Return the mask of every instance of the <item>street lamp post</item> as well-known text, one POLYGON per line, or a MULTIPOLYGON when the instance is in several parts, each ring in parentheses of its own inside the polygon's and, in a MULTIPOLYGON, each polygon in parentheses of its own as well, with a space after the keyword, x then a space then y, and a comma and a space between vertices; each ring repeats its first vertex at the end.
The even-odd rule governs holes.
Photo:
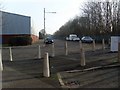
POLYGON ((44 40, 46 35, 45 28, 45 7, 44 9, 44 40))
POLYGON ((45 21, 45 13, 57 13, 55 12, 46 12, 44 7, 44 41, 46 36, 46 32, 45 21))

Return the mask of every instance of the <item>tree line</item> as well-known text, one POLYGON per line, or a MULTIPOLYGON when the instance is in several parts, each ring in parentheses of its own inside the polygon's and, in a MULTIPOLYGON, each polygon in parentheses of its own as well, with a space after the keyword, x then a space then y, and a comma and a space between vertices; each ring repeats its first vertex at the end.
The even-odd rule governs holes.
POLYGON ((61 37, 65 37, 72 33, 73 34, 77 34, 79 36, 89 35, 90 36, 99 36, 103 35, 105 36, 110 35, 108 36, 115 35, 120 35, 120 0, 114 0, 112 1, 106 0, 103 2, 94 1, 85 3, 83 9, 82 7, 83 14, 80 16, 76 16, 74 19, 70 20, 62 26, 59 29, 59 30, 54 33, 54 36, 61 37))

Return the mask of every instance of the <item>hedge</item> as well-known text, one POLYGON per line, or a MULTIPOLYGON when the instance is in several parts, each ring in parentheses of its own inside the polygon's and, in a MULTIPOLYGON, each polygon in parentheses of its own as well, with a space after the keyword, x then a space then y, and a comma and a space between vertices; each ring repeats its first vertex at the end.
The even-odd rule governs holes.
POLYGON ((9 43, 10 46, 19 46, 30 45, 32 42, 32 38, 29 36, 16 36, 18 37, 14 37, 10 38, 9 43))

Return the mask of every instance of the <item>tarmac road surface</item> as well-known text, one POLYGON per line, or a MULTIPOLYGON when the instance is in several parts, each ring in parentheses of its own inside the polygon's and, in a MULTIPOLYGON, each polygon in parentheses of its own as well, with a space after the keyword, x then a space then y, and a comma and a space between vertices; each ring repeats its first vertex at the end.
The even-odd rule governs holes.
POLYGON ((95 71, 91 71, 84 73, 79 72, 75 74, 76 73, 70 74, 72 73, 66 73, 66 71, 75 70, 80 70, 86 68, 102 65, 105 65, 113 63, 117 64, 117 53, 111 53, 110 54, 109 49, 107 49, 103 51, 101 49, 101 45, 99 44, 97 44, 96 48, 98 49, 94 52, 92 51, 91 44, 83 44, 86 52, 86 65, 85 67, 81 67, 80 64, 80 60, 79 43, 77 42, 68 42, 69 47, 68 45, 69 51, 68 56, 65 56, 64 47, 64 41, 58 40, 56 40, 55 43, 55 48, 56 54, 55 52, 55 57, 51 57, 51 45, 45 45, 41 42, 39 42, 36 44, 24 47, 12 47, 13 57, 13 62, 10 62, 9 49, 5 48, 3 48, 2 56, 3 58, 3 63, 4 69, 2 73, 3 75, 2 82, 3 88, 61 88, 61 86, 57 76, 57 73, 60 73, 61 76, 63 81, 66 85, 69 84, 70 88, 84 88, 91 87, 91 88, 98 87, 104 87, 108 88, 108 87, 112 88, 117 87, 118 89, 119 83, 119 69, 117 66, 117 68, 95 71), (48 78, 43 77, 43 60, 44 54, 45 52, 49 52, 50 56, 50 66, 51 76, 52 77, 48 78), (42 57, 40 60, 38 57, 38 45, 42 46, 41 47, 42 57), (80 85, 79 85, 76 87, 76 85, 70 85, 71 81, 78 81, 76 80, 80 81, 80 85))

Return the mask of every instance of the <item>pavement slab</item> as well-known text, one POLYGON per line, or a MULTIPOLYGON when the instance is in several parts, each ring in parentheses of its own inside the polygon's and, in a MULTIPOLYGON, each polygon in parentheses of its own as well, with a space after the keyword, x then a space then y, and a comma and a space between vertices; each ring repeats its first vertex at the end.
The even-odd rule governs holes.
POLYGON ((2 74, 3 74, 2 84, 2 88, 53 88, 55 87, 42 81, 38 78, 35 78, 34 76, 26 74, 27 73, 22 73, 18 71, 17 71, 14 69, 9 67, 5 67, 6 71, 5 69, 2 74))

